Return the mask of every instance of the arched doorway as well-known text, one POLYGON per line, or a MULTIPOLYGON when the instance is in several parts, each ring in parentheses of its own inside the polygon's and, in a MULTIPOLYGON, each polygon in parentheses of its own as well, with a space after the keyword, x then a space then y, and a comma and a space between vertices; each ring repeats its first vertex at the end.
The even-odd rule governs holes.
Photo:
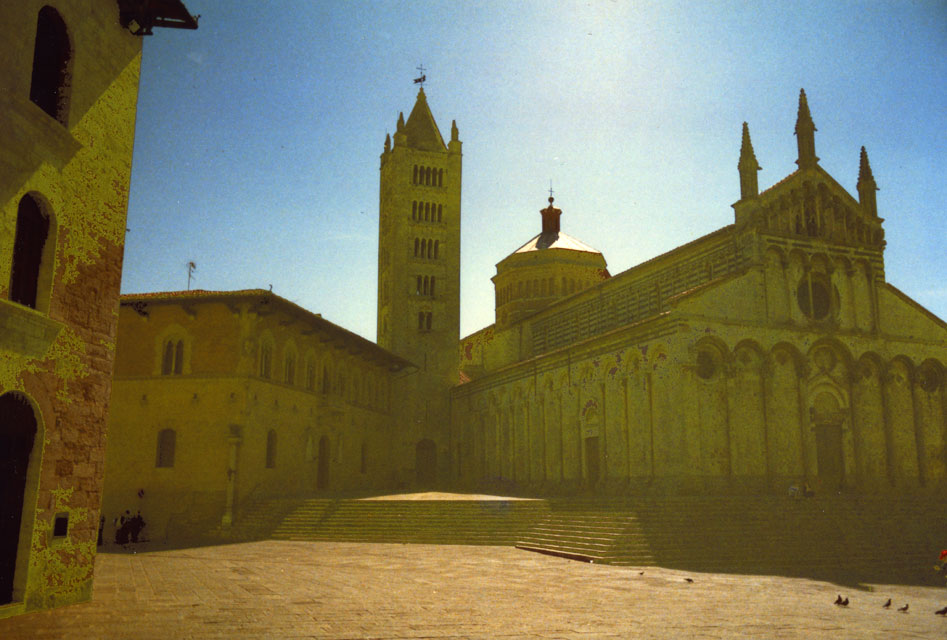
POLYGON ((844 480, 844 465, 842 435, 842 424, 844 417, 837 398, 830 393, 823 391, 814 398, 813 404, 810 410, 816 445, 818 477, 823 488, 827 490, 834 491, 842 487, 844 480))
POLYGON ((330 445, 328 437, 324 435, 319 439, 318 454, 317 485, 317 489, 327 489, 329 486, 329 473, 330 451, 330 445))
POLYGON ((8 393, 0 396, 0 604, 6 604, 12 601, 25 491, 28 467, 37 428, 37 422, 33 409, 27 400, 19 394, 8 393))
POLYGON ((431 439, 423 439, 416 444, 416 474, 417 482, 423 486, 433 485, 436 480, 437 474, 436 451, 436 445, 431 439))

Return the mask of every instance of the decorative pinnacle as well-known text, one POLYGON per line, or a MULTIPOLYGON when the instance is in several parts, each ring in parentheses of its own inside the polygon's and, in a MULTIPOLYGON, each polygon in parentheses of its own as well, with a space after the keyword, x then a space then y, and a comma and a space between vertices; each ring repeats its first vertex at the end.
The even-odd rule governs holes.
POLYGON ((399 115, 396 127, 396 133, 399 133, 403 131, 405 124, 403 112, 399 112, 399 115))
POLYGON ((761 169, 756 159, 749 132, 748 128, 748 124, 744 121, 742 131, 742 138, 739 162, 738 167, 742 170, 746 169, 758 171, 761 169))
POLYGON ((799 104, 797 114, 797 121, 795 127, 795 132, 798 136, 801 127, 810 127, 814 131, 818 131, 817 130, 812 119, 806 96, 804 89, 800 89, 799 104))
POLYGON ((858 179, 858 183, 859 185, 871 183, 874 187, 875 183, 865 147, 862 145, 860 153, 860 163, 858 179))

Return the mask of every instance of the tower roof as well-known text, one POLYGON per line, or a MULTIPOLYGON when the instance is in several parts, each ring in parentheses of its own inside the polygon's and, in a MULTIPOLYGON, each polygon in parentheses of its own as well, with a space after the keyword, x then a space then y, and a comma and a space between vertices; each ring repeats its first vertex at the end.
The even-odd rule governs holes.
POLYGON ((428 106, 423 88, 420 88, 416 102, 403 129, 407 137, 406 143, 409 147, 422 150, 433 151, 446 151, 446 146, 428 106))

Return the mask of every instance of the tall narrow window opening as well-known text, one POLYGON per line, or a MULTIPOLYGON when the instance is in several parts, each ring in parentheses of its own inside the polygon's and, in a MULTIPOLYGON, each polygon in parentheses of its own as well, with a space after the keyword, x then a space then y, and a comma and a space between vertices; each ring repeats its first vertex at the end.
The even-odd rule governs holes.
POLYGON ((50 222, 35 199, 27 194, 19 201, 17 217, 10 285, 10 300, 34 309, 37 308, 40 274, 43 261, 44 248, 48 238, 50 222))
POLYGON ((39 11, 37 24, 30 91, 30 100, 39 106, 42 110, 65 126, 67 122, 69 90, 69 65, 71 57, 71 48, 65 24, 58 12, 47 5, 39 11))
POLYGON ((169 468, 174 467, 176 442, 176 432, 172 429, 165 429, 159 432, 157 442, 156 463, 156 467, 163 468, 169 468))

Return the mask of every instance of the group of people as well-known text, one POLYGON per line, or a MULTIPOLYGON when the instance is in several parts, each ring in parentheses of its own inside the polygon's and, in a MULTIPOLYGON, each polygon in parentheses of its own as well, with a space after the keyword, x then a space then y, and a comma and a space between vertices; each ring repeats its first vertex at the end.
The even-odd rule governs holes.
POLYGON ((133 517, 127 509, 121 516, 115 519, 114 523, 117 528, 115 534, 115 543, 123 545, 130 542, 135 543, 139 542, 139 537, 142 530, 146 524, 139 511, 133 517))

